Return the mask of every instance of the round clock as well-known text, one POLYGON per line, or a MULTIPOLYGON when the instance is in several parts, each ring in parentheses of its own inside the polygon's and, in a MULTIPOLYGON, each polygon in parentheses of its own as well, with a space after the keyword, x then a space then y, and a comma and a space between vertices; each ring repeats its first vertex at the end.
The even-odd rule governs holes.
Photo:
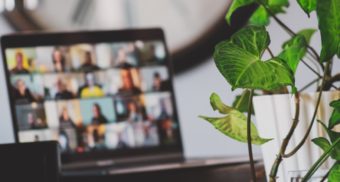
MULTIPOLYGON (((202 62, 212 55, 214 45, 219 41, 228 36, 237 29, 228 27, 223 18, 232 0, 148 0, 59 0, 55 1, 47 0, 5 0, 5 2, 9 1, 13 1, 14 5, 12 9, 4 14, 8 21, 18 30, 51 30, 55 31, 82 30, 114 29, 135 28, 160 27, 164 29, 172 58, 174 62, 174 69, 176 73, 182 72, 202 62)), ((239 20, 235 20, 235 27, 239 27, 244 24, 246 19, 239 18, 239 20)), ((245 17, 250 13, 244 10, 245 17)))

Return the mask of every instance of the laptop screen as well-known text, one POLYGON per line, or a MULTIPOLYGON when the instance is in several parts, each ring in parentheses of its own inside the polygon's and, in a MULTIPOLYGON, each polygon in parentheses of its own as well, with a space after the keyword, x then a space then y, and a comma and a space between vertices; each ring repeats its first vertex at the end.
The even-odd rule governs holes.
MULTIPOLYGON (((75 37, 63 40, 55 40, 72 34, 69 33, 53 35, 43 34, 39 43, 39 35, 24 35, 17 40, 23 40, 22 45, 17 42, 3 48, 7 74, 14 121, 18 142, 46 141, 53 140, 58 141, 61 148, 62 154, 70 156, 118 151, 122 154, 129 151, 135 151, 159 149, 181 148, 178 122, 176 114, 168 55, 164 41, 162 37, 138 37, 138 31, 122 32, 97 32, 79 33, 77 39, 77 33, 72 33, 75 37), (107 38, 103 39, 105 33, 111 35, 107 38), (86 37, 92 37, 88 41, 86 37)), ((7 44, 5 39, 2 44, 7 44)))

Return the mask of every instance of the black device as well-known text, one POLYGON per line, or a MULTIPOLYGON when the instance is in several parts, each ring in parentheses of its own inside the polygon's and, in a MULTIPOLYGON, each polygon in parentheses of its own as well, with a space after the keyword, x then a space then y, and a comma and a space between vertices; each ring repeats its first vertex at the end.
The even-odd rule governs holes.
POLYGON ((183 160, 183 151, 172 81, 171 64, 162 29, 151 29, 81 32, 49 33, 34 33, 7 35, 1 38, 1 43, 7 86, 9 93, 13 124, 16 139, 18 143, 40 141, 58 141, 61 147, 63 166, 75 168, 124 164, 134 164, 138 162, 183 160))
POLYGON ((48 182, 58 182, 61 172, 60 159, 58 150, 59 150, 57 142, 50 141, 52 142, 27 143, 23 144, 4 144, 0 145, 0 168, 1 170, 0 181, 21 181, 48 182))

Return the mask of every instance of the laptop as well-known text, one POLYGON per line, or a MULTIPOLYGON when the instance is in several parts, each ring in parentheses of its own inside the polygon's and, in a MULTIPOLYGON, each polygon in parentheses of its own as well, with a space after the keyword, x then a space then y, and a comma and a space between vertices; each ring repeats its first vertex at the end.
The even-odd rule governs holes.
POLYGON ((172 80, 171 64, 162 29, 138 29, 132 30, 97 31, 54 33, 34 33, 7 35, 1 38, 2 52, 11 109, 11 115, 15 132, 15 138, 17 143, 48 141, 58 141, 61 152, 61 157, 64 171, 107 168, 113 166, 119 168, 124 167, 158 163, 178 162, 183 161, 183 151, 172 80))

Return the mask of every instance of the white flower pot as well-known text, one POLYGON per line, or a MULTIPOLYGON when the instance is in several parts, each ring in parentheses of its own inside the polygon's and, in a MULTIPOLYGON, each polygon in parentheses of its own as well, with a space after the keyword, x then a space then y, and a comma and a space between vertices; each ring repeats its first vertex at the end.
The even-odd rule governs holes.
MULTIPOLYGON (((271 167, 279 151, 279 149, 284 138, 287 134, 292 122, 295 112, 295 105, 294 96, 290 94, 283 94, 281 95, 267 95, 254 97, 253 101, 257 127, 261 136, 265 138, 273 138, 273 140, 262 145, 261 148, 267 176, 269 175, 271 167)), ((285 182, 289 181, 289 172, 300 170, 308 170, 314 162, 318 159, 322 152, 318 147, 310 142, 311 139, 320 136, 327 136, 320 125, 315 121, 311 132, 308 139, 303 147, 292 157, 285 159, 284 160, 279 168, 278 175, 278 182, 285 182)), ((286 153, 291 151, 303 137, 310 122, 315 108, 318 93, 302 93, 300 96, 300 112, 299 123, 287 148, 286 153)), ((340 91, 333 91, 329 92, 323 92, 317 116, 318 119, 327 123, 333 109, 329 105, 330 102, 340 98, 340 91)), ((326 163, 323 167, 329 167, 330 163, 326 163)))

